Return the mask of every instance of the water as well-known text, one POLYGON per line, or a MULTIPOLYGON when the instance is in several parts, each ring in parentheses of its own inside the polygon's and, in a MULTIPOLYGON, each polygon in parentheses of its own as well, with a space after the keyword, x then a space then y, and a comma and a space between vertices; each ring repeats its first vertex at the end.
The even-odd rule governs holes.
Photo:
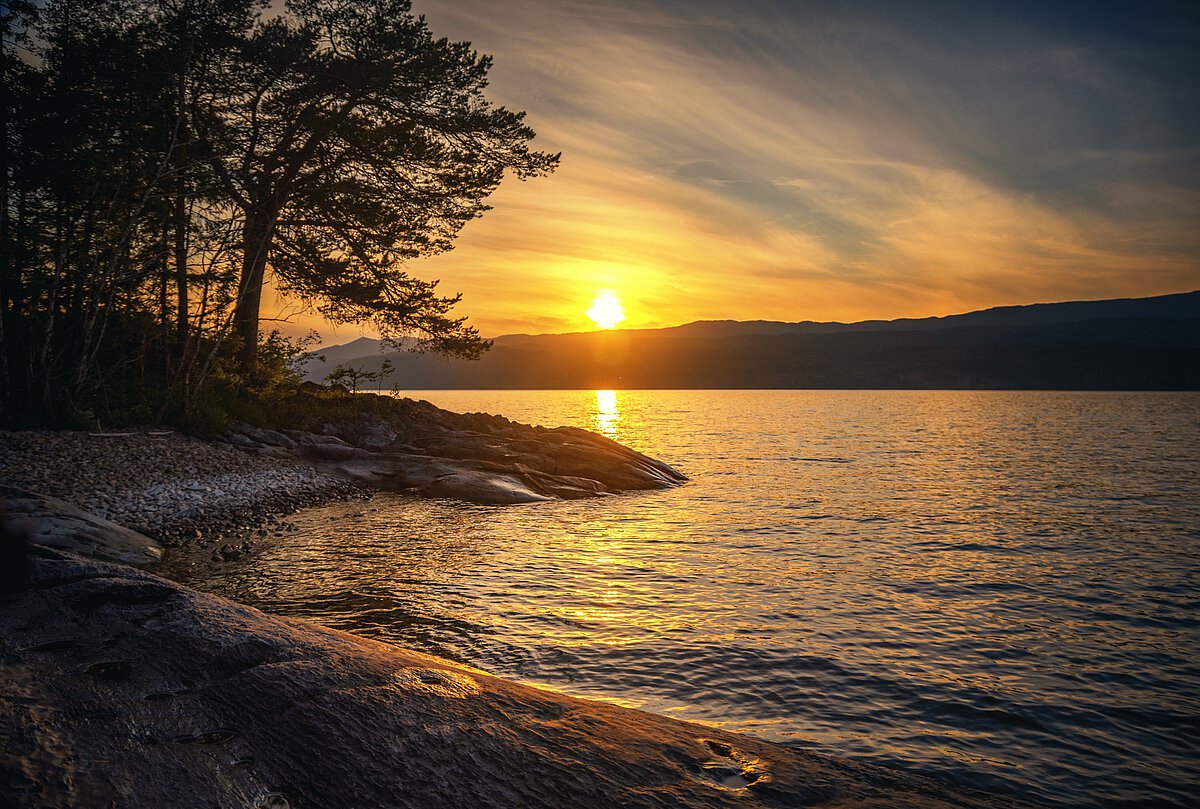
POLYGON ((1200 642, 1197 588, 1200 551, 1200 394, 726 391, 433 391, 413 394, 453 410, 498 412, 520 421, 587 426, 676 465, 693 479, 678 490, 569 502, 495 508, 390 496, 304 515, 301 531, 245 562, 194 572, 191 582, 261 607, 471 663, 496 674, 755 734, 788 744, 880 764, 911 767, 953 782, 1064 806, 1196 806, 1200 788, 1200 642))

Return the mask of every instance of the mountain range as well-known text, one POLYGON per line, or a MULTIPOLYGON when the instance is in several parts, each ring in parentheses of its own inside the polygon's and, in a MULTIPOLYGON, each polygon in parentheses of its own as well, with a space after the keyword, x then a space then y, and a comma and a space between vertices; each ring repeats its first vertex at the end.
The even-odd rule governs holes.
POLYGON ((945 317, 854 322, 700 321, 669 328, 501 336, 479 362, 387 349, 380 341, 367 338, 323 349, 304 367, 306 379, 320 382, 337 364, 377 372, 385 358, 396 368, 382 386, 403 389, 692 389, 715 388, 1200 390, 1200 291, 1146 298, 1055 303, 1000 307, 945 317))

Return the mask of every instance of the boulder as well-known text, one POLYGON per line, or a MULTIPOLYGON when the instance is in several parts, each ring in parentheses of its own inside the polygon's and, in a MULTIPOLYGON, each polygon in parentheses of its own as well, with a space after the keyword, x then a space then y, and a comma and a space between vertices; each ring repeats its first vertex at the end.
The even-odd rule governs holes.
POLYGON ((471 470, 462 470, 438 478, 414 491, 424 496, 454 498, 482 504, 511 504, 541 502, 556 498, 536 492, 530 488, 518 477, 471 470))
POLYGON ((9 486, 0 486, 0 514, 6 515, 14 532, 46 547, 67 551, 86 557, 137 565, 151 564, 161 559, 163 552, 161 545, 142 534, 80 509, 62 500, 9 486))

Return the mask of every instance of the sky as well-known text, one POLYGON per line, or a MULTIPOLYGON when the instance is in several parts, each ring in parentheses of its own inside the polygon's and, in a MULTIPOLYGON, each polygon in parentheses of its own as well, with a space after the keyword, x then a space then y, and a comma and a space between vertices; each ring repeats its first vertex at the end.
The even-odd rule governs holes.
MULTIPOLYGON (((441 292, 464 294, 459 310, 486 336, 595 329, 585 313, 599 293, 612 292, 627 314, 622 327, 658 327, 704 319, 853 320, 949 314, 1000 305, 1163 294, 1200 288, 1200 16, 1191 3, 903 2, 805 2, 801 0, 413 0, 436 35, 467 41, 494 58, 489 98, 527 113, 539 149, 563 154, 558 172, 532 181, 506 180, 490 200, 495 209, 466 226, 451 252, 409 264, 410 275, 441 281, 441 292)), ((361 332, 301 316, 292 329, 317 328, 327 343, 348 341, 361 332)))

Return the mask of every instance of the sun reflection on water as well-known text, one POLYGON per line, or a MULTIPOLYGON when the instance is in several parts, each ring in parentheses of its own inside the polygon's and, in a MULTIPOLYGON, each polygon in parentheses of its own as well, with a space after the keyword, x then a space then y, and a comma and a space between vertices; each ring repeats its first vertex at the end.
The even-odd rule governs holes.
POLYGON ((594 418, 596 431, 614 440, 618 439, 618 426, 620 419, 617 394, 616 390, 596 390, 596 412, 594 418))
MULTIPOLYGON (((183 582, 264 608, 468 663, 545 688, 651 710, 875 763, 901 763, 1065 807, 1061 795, 1096 793, 1096 803, 1120 803, 1132 783, 1153 803, 1191 805, 1195 753, 1181 707, 1200 693, 1194 625, 1195 536, 1200 498, 1186 474, 1200 456, 1196 394, 1100 394, 1001 392, 671 391, 415 391, 455 411, 494 409, 519 421, 583 426, 683 467, 692 481, 679 489, 503 508, 381 494, 370 504, 340 504, 294 517, 299 530, 238 563, 180 569, 183 582), (1130 764, 1130 750, 1155 750, 1154 762, 1130 764)), ((455 683, 420 672, 412 687, 457 693, 455 683)))

